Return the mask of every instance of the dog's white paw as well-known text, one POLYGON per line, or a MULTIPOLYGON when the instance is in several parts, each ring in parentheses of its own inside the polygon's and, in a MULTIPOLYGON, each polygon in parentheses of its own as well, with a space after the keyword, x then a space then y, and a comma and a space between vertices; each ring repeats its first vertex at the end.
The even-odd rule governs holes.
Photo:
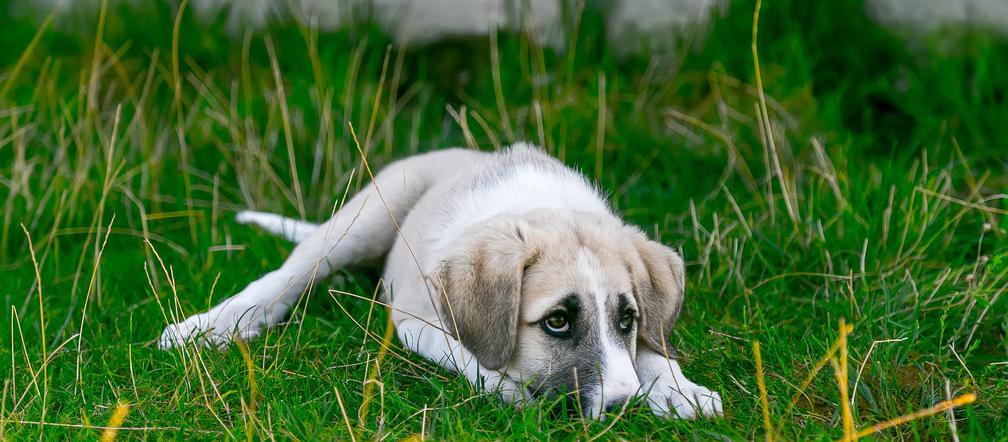
POLYGON ((648 402, 653 412, 658 416, 674 418, 691 419, 701 416, 708 417, 723 415, 723 407, 721 398, 719 394, 707 388, 682 379, 678 382, 673 378, 661 378, 655 382, 648 395, 648 402))
POLYGON ((218 306, 207 312, 191 316, 185 320, 165 328, 159 340, 159 348, 166 350, 171 348, 195 344, 218 348, 226 347, 236 335, 245 341, 258 336, 265 327, 267 323, 261 308, 246 306, 233 303, 218 306))

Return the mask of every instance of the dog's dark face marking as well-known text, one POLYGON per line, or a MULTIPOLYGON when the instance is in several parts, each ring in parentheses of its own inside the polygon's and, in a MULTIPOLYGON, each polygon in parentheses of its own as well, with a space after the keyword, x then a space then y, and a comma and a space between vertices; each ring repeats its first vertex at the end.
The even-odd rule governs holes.
POLYGON ((599 370, 604 364, 600 338, 594 319, 597 314, 592 303, 583 303, 578 294, 569 294, 553 307, 540 319, 527 324, 531 333, 543 333, 542 339, 551 351, 548 359, 550 366, 530 384, 530 391, 535 397, 548 393, 559 393, 574 392, 595 383, 599 370))

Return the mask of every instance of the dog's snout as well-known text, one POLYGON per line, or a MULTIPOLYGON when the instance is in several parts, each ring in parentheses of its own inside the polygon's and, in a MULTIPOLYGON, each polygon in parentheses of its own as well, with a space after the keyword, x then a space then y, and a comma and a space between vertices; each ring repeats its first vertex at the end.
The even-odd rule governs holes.
POLYGON ((630 401, 631 396, 621 396, 606 401, 604 405, 604 411, 608 413, 618 413, 630 401))

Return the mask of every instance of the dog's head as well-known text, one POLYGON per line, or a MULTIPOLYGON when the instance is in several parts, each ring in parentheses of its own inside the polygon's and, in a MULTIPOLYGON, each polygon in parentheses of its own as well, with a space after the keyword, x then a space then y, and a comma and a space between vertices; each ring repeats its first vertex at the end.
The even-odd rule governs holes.
POLYGON ((533 396, 561 393, 573 394, 585 415, 594 417, 609 408, 620 406, 642 389, 634 367, 637 348, 643 344, 664 355, 671 351, 668 335, 680 311, 684 289, 684 266, 681 257, 669 248, 646 238, 638 229, 604 217, 577 212, 544 210, 522 215, 500 215, 469 230, 429 278, 439 296, 441 315, 446 330, 456 336, 484 368, 504 370, 509 376, 527 384, 533 396))

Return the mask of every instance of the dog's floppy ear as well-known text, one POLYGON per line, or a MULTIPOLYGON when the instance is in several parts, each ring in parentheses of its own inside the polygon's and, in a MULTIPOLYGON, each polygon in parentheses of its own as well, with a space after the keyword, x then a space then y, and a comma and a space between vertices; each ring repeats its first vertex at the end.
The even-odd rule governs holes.
POLYGON ((656 352, 674 354, 669 338, 671 330, 679 316, 684 295, 685 281, 684 261, 677 252, 657 242, 649 240, 641 233, 635 230, 632 234, 632 246, 635 250, 629 253, 628 264, 633 278, 634 292, 640 315, 638 330, 638 338, 656 352))
POLYGON ((503 217, 483 223, 470 229, 428 279, 438 297, 440 314, 445 331, 457 337, 464 347, 473 353, 481 365, 489 369, 499 369, 507 363, 515 347, 522 281, 525 270, 537 257, 526 236, 529 230, 526 224, 510 217, 503 217))

